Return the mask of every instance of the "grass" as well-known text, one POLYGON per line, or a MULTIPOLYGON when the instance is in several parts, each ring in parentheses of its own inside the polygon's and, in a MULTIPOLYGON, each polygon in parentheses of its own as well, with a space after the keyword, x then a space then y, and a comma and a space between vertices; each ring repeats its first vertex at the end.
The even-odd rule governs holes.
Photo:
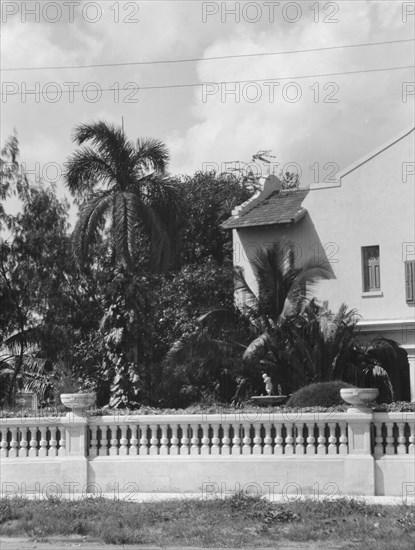
POLYGON ((26 536, 36 540, 46 540, 51 537, 62 536, 82 536, 109 544, 153 544, 183 547, 190 546, 243 548, 258 546, 273 547, 276 542, 291 542, 323 541, 327 544, 350 541, 353 548, 363 548, 367 550, 412 550, 415 546, 415 507, 408 505, 391 506, 367 504, 361 499, 312 500, 294 501, 276 504, 260 498, 239 494, 227 499, 197 500, 182 500, 142 503, 93 498, 74 501, 51 498, 44 500, 29 500, 22 498, 0 499, 0 535, 4 537, 26 536))

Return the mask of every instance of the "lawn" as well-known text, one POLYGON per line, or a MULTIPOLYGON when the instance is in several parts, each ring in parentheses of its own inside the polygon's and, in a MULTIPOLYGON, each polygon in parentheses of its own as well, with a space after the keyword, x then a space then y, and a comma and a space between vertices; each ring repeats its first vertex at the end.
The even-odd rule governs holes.
POLYGON ((352 499, 289 501, 285 503, 271 503, 264 499, 239 494, 227 499, 197 500, 174 500, 158 502, 138 503, 97 498, 74 501, 51 498, 44 500, 29 500, 22 498, 0 499, 0 535, 4 537, 29 537, 33 540, 46 541, 49 537, 83 535, 88 540, 101 541, 108 544, 153 544, 183 547, 189 546, 242 548, 258 546, 273 547, 278 542, 289 542, 324 541, 325 545, 351 541, 351 547, 368 550, 412 550, 415 546, 415 506, 401 504, 394 506, 367 504, 361 499, 352 499))

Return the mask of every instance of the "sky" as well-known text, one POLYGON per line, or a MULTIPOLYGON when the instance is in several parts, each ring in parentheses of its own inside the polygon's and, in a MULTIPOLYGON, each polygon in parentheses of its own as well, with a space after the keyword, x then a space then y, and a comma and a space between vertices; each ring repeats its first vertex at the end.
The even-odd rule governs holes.
POLYGON ((22 159, 30 177, 56 183, 59 196, 71 197, 63 182, 64 160, 76 150, 71 136, 77 124, 100 120, 122 125, 130 138, 154 137, 166 142, 171 154, 170 173, 192 175, 196 170, 230 170, 238 164, 244 170, 258 150, 271 150, 274 173, 282 169, 300 172, 302 185, 329 182, 342 169, 389 140, 414 123, 414 70, 415 60, 414 42, 415 2, 381 0, 361 1, 356 0, 277 2, 130 1, 126 0, 1 1, 1 145, 16 128, 18 133, 22 159), (79 66, 106 64, 112 65, 83 68, 79 66), (191 59, 185 62, 160 63, 191 59))

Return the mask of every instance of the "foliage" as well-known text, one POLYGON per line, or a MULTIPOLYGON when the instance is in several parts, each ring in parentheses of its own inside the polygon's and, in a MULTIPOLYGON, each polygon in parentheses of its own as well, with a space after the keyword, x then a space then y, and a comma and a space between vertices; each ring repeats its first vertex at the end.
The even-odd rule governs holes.
MULTIPOLYGON (((231 375, 235 381, 237 377, 240 391, 240 384, 250 384, 253 388, 258 387, 260 380, 260 371, 265 368, 258 362, 265 359, 273 366, 280 354, 282 329, 284 324, 298 315, 302 306, 309 297, 313 287, 313 283, 320 278, 329 276, 324 265, 307 263, 300 269, 295 267, 291 259, 284 254, 279 246, 268 249, 264 249, 259 252, 254 262, 254 267, 259 289, 258 296, 249 288, 241 271, 237 269, 234 274, 234 292, 237 311, 220 307, 216 305, 199 318, 199 329, 193 334, 186 335, 173 345, 166 357, 167 365, 180 365, 181 371, 188 360, 211 361, 211 365, 218 361, 222 363, 221 373, 231 375), (250 326, 250 330, 243 333, 244 339, 240 338, 236 329, 242 317, 250 326), (243 349, 242 361, 238 360, 243 349), (308 288, 304 287, 307 280, 308 288)), ((217 371, 212 379, 217 381, 217 371)))
POLYGON ((165 174, 169 158, 168 150, 163 143, 155 139, 139 139, 136 144, 128 140, 123 130, 106 123, 100 122, 80 125, 75 129, 74 140, 80 148, 68 159, 65 177, 67 185, 73 194, 81 203, 81 210, 72 238, 75 255, 82 267, 88 258, 92 245, 103 241, 108 243, 111 251, 113 262, 131 268, 139 256, 140 237, 150 239, 152 266, 154 270, 165 270, 169 265, 170 260, 169 256, 170 240, 162 216, 177 216, 177 191, 165 174))
POLYGON ((336 379, 335 381, 321 382, 311 384, 300 389, 291 396, 286 405, 288 407, 311 407, 315 406, 330 407, 340 405, 344 402, 340 396, 340 388, 350 388, 354 386, 336 379))
POLYGON ((212 257, 219 266, 226 260, 231 261, 232 243, 232 233, 221 228, 221 224, 230 216, 233 209, 247 200, 252 194, 252 190, 239 179, 232 175, 198 171, 192 177, 187 176, 177 183, 177 187, 180 194, 182 207, 184 214, 176 231, 176 265, 180 266, 202 262, 207 258, 212 257))
POLYGON ((44 390, 47 385, 47 375, 45 371, 47 355, 46 350, 54 347, 50 332, 55 319, 61 312, 66 283, 64 277, 64 267, 67 260, 67 222, 68 204, 57 200, 54 187, 47 187, 41 183, 36 185, 30 184, 20 166, 18 144, 17 139, 11 138, 3 151, 2 167, 4 172, 3 190, 6 196, 15 195, 22 204, 22 211, 15 215, 10 215, 3 211, 4 232, 7 237, 0 242, 0 293, 3 305, 0 320, 1 352, 0 374, 7 393, 2 396, 11 402, 17 386, 21 388, 44 390), (7 159, 12 159, 10 169, 4 169, 7 159))

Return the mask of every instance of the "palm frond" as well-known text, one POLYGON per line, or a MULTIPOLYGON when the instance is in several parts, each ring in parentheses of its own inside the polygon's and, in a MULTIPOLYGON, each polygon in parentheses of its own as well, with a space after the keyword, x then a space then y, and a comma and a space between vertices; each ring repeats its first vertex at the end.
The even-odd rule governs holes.
POLYGON ((117 175, 112 166, 108 163, 90 147, 83 147, 75 152, 69 159, 66 164, 66 168, 64 176, 66 184, 73 195, 79 197, 84 196, 87 192, 92 192, 95 184, 99 182, 107 186, 116 180, 117 175))
POLYGON ((242 344, 209 338, 203 333, 195 333, 184 339, 176 341, 170 348, 164 359, 166 363, 182 364, 180 363, 202 360, 206 360, 212 357, 214 358, 230 356, 240 353, 241 350, 246 348, 242 344))
POLYGON ((242 357, 243 361, 249 362, 251 363, 257 361, 264 358, 270 347, 271 339, 269 333, 263 333, 252 341, 248 346, 245 351, 242 357))
POLYGON ((166 145, 160 140, 152 138, 139 138, 137 141, 137 145, 134 160, 137 166, 142 166, 146 171, 153 170, 164 174, 170 159, 170 156, 166 145))
POLYGON ((89 247, 97 241, 98 237, 98 229, 103 218, 112 206, 113 202, 113 195, 108 191, 95 194, 81 211, 79 215, 79 218, 72 235, 72 244, 76 260, 82 267, 88 256, 89 247))

